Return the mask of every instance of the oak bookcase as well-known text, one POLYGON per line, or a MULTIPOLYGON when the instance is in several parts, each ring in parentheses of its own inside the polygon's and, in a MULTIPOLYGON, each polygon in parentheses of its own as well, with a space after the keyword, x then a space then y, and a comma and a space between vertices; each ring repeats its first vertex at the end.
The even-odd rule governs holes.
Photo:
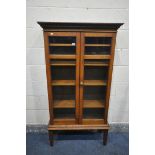
POLYGON ((37 22, 43 29, 45 50, 46 68, 48 92, 49 108, 49 123, 48 127, 50 144, 53 145, 53 132, 60 130, 102 130, 104 135, 103 136, 103 144, 105 145, 107 141, 109 126, 107 119, 108 115, 108 111, 112 76, 113 65, 115 46, 117 29, 124 23, 72 23, 50 22, 37 22))

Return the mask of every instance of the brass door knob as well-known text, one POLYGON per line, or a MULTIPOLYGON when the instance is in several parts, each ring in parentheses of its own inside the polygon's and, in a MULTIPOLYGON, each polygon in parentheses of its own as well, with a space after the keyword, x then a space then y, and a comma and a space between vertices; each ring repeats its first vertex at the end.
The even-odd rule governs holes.
POLYGON ((83 86, 84 85, 83 81, 80 81, 80 85, 83 86))

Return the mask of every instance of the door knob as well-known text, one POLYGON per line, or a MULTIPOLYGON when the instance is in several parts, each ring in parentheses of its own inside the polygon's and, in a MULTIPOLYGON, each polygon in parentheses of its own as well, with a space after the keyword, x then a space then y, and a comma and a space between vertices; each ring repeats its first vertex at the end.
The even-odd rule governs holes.
POLYGON ((72 43, 72 46, 75 46, 76 44, 77 43, 72 43))
POLYGON ((80 81, 80 85, 83 86, 84 85, 83 81, 80 81))

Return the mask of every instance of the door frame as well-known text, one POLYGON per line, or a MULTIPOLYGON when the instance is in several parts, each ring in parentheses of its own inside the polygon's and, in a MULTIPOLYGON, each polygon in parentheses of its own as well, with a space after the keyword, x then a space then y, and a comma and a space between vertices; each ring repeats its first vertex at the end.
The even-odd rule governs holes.
POLYGON ((49 111, 50 119, 49 123, 52 124, 54 123, 54 108, 53 95, 52 88, 53 86, 51 84, 52 80, 51 73, 52 72, 50 68, 50 59, 51 59, 49 51, 49 44, 48 37, 51 36, 64 36, 69 37, 71 36, 76 37, 76 55, 75 53, 76 59, 76 68, 75 66, 76 77, 75 82, 76 80, 75 87, 75 118, 77 125, 79 122, 79 112, 80 108, 79 103, 79 78, 80 74, 79 70, 80 58, 80 50, 81 46, 80 39, 80 32, 68 32, 62 31, 64 32, 58 32, 54 31, 46 32, 44 30, 44 42, 45 50, 46 68, 47 81, 48 97, 49 111))
POLYGON ((109 65, 108 74, 106 90, 105 105, 105 111, 103 117, 105 124, 107 124, 108 111, 109 105, 110 94, 111 86, 112 76, 113 66, 114 56, 115 46, 116 36, 116 32, 81 32, 80 34, 81 38, 81 42, 80 59, 80 82, 79 80, 80 88, 80 101, 79 106, 80 104, 79 117, 79 124, 82 124, 83 118, 83 110, 84 98, 83 100, 84 94, 84 84, 83 86, 84 80, 84 68, 85 70, 84 63, 84 58, 85 42, 85 38, 86 36, 99 37, 111 37, 111 47, 110 52, 111 52, 109 61, 109 65))

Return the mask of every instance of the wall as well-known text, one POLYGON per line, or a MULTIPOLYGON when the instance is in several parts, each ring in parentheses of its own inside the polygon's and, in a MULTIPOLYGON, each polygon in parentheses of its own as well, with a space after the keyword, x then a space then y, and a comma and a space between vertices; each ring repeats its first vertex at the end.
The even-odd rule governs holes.
POLYGON ((48 97, 47 99, 45 64, 43 44, 43 37, 42 30, 36 22, 39 21, 80 22, 121 22, 126 23, 119 29, 117 37, 116 50, 113 75, 111 95, 110 101, 109 120, 110 123, 128 123, 128 86, 129 82, 128 76, 129 72, 128 63, 128 53, 129 55, 128 46, 128 28, 128 0, 27 0, 27 23, 26 27, 27 35, 27 95, 27 124, 47 124, 48 120, 48 97))

